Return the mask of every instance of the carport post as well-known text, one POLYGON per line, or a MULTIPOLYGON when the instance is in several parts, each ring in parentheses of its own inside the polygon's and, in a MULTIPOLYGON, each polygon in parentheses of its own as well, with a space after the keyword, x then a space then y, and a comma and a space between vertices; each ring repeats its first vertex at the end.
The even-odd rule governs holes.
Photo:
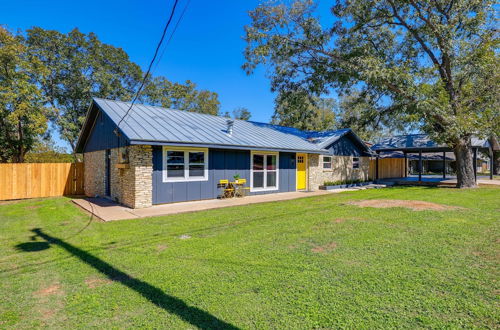
POLYGON ((404 177, 405 177, 409 176, 406 174, 408 173, 407 168, 407 154, 405 150, 404 153, 404 177))
POLYGON ((443 166, 443 179, 446 179, 446 151, 443 151, 443 164, 442 162, 443 166))
POLYGON ((422 151, 423 150, 419 149, 419 181, 422 181, 422 165, 423 167, 422 160, 422 151))
POLYGON ((474 175, 476 183, 477 183, 477 148, 474 148, 473 151, 473 159, 474 171, 474 175))
POLYGON ((493 165, 494 167, 493 156, 494 158, 493 149, 491 148, 489 148, 490 164, 490 180, 493 180, 493 165))

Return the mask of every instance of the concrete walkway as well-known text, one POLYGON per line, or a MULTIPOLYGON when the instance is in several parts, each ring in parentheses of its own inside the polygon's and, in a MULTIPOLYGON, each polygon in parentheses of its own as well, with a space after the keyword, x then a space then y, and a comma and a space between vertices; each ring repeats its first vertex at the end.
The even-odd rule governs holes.
POLYGON ((243 198, 217 199, 174 203, 168 204, 156 205, 148 208, 138 209, 132 209, 119 204, 104 198, 92 198, 74 199, 73 202, 102 220, 107 221, 130 219, 158 216, 206 210, 233 206, 244 205, 267 202, 281 201, 321 195, 373 188, 381 188, 385 185, 369 185, 371 186, 358 187, 325 191, 321 190, 312 192, 293 192, 269 194, 248 196, 243 198))

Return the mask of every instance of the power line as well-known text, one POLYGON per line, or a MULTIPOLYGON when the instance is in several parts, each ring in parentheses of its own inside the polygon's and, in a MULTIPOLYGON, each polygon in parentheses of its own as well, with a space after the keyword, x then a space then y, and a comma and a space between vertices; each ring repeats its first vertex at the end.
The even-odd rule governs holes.
POLYGON ((177 29, 191 1, 192 0, 188 0, 182 11, 180 16, 169 38, 165 44, 165 46, 161 54, 152 71, 152 73, 154 73, 158 65, 161 61, 165 52, 177 29))
POLYGON ((175 13, 176 8, 179 0, 175 0, 168 20, 165 26, 160 40, 157 46, 153 57, 150 63, 147 71, 138 90, 137 91, 135 96, 132 101, 130 106, 123 117, 120 120, 117 125, 118 129, 121 123, 126 117, 132 108, 135 102, 139 96, 142 89, 149 75, 152 66, 157 56, 162 43, 165 37, 168 28, 170 24, 175 13))

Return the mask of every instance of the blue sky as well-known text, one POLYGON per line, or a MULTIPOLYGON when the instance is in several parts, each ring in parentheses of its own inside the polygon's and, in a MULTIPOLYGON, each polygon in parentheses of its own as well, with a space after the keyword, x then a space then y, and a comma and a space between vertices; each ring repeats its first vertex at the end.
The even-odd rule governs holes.
MULTIPOLYGON (((270 91, 269 81, 265 76, 265 69, 260 67, 254 75, 247 76, 240 66, 244 63, 243 51, 246 43, 241 39, 244 34, 243 26, 250 21, 247 12, 257 6, 260 1, 246 0, 216 0, 212 1, 192 0, 176 32, 154 74, 166 76, 169 80, 181 82, 190 79, 201 88, 218 92, 222 111, 231 111, 237 107, 247 107, 252 113, 252 120, 268 122, 272 116, 274 104, 274 96, 270 91)), ((77 26, 83 33, 95 32, 102 41, 124 49, 133 61, 137 63, 145 70, 151 59, 174 0, 130 1, 119 0, 51 1, 17 0, 3 2, 0 14, 0 22, 7 25, 11 30, 26 29, 34 26, 66 32, 77 26)), ((180 0, 178 7, 180 13, 187 0, 180 0)), ((57 137, 58 144, 64 145, 57 137)))

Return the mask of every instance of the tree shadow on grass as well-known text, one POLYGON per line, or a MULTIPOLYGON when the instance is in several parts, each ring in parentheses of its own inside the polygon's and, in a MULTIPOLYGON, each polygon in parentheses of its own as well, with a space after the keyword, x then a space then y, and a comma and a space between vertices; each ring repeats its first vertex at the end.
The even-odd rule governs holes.
POLYGON ((27 252, 38 251, 51 245, 55 245, 59 246, 108 277, 112 281, 118 282, 140 294, 154 304, 170 313, 175 314, 187 322, 201 329, 238 329, 238 328, 196 307, 190 306, 180 299, 166 294, 160 289, 145 282, 137 279, 114 267, 108 263, 87 252, 72 245, 62 240, 44 233, 40 228, 36 228, 31 231, 35 233, 35 237, 40 237, 47 242, 23 243, 16 246, 19 249, 27 252), (33 244, 37 244, 34 249, 33 244))

